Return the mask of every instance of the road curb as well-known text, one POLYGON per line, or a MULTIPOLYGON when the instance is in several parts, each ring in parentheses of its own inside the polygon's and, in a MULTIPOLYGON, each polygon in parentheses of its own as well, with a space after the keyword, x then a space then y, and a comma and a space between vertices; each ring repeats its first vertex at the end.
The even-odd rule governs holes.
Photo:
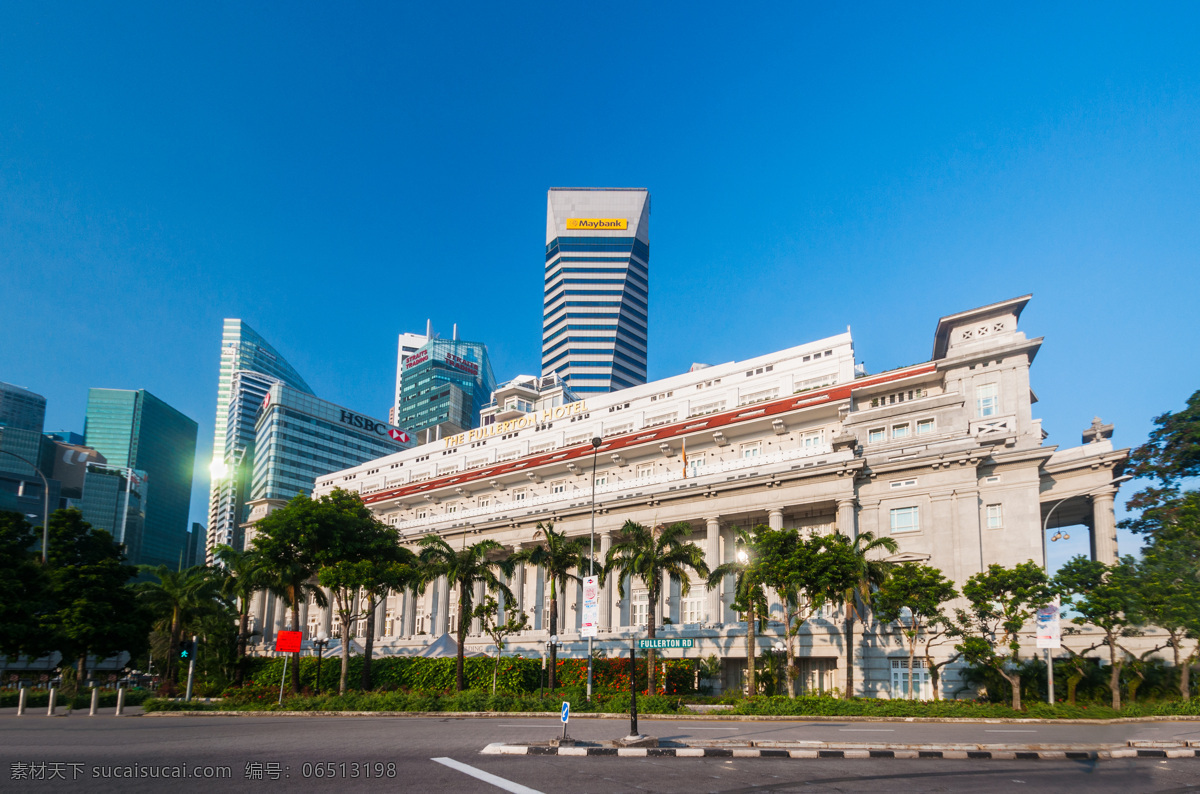
MULTIPOLYGON (((1154 716, 1095 719, 897 717, 802 715, 785 716, 771 715, 650 714, 644 713, 639 716, 646 720, 713 722, 854 722, 920 724, 985 724, 1044 725, 1114 725, 1148 723, 1200 721, 1200 716, 1154 716)), ((560 718, 560 712, 421 712, 399 711, 238 711, 158 711, 143 713, 147 717, 201 716, 206 717, 359 717, 460 718, 560 718)), ((629 720, 629 713, 589 713, 572 712, 571 719, 592 719, 629 720)))
POLYGON ((519 745, 492 743, 480 752, 484 755, 535 755, 539 756, 661 758, 667 757, 722 758, 861 759, 1018 760, 1105 760, 1127 758, 1200 758, 1200 749, 1186 748, 1163 749, 1127 748, 1062 750, 994 750, 938 749, 920 746, 883 749, 845 748, 752 748, 686 747, 619 748, 598 746, 578 747, 560 747, 541 745, 519 745))

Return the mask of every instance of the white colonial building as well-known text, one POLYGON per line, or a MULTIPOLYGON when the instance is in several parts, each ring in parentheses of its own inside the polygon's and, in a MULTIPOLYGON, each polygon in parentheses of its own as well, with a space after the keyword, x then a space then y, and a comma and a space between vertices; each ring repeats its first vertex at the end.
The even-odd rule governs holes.
MULTIPOLYGON (((549 389, 540 401, 535 382, 511 385, 525 396, 512 402, 499 394, 482 427, 320 478, 316 495, 340 488, 357 491, 371 508, 412 544, 433 532, 456 544, 489 538, 514 551, 534 541, 538 522, 550 522, 571 535, 587 536, 594 520, 597 553, 603 555, 627 519, 650 525, 688 521, 711 567, 732 559, 734 527, 794 527, 806 532, 873 533, 894 538, 901 549, 894 559, 925 561, 959 584, 991 563, 1045 562, 1044 517, 1054 508, 1054 524, 1090 527, 1094 557, 1111 562, 1117 555, 1113 502, 1127 450, 1112 449, 1111 427, 1095 422, 1078 448, 1047 445, 1039 420, 1033 417, 1029 370, 1043 340, 1029 338, 1017 327, 1026 296, 942 318, 937 325, 930 361, 868 376, 858 369, 850 332, 745 361, 700 368, 664 380, 563 404, 561 389, 549 389)), ((709 592, 697 581, 685 597, 676 581, 653 606, 637 582, 620 598, 612 582, 602 596, 598 648, 612 655, 627 652, 631 638, 641 636, 648 608, 668 622, 658 636, 697 638, 693 650, 664 652, 668 657, 717 655, 725 661, 725 687, 737 687, 745 665, 745 625, 731 608, 732 584, 709 592)), ((443 582, 422 594, 392 593, 376 618, 378 654, 416 653, 455 626, 456 597, 443 582)), ((896 627, 856 621, 854 688, 856 695, 893 696, 908 662, 896 627)), ((811 691, 846 688, 845 639, 841 614, 828 610, 806 623, 798 639, 802 686, 811 691)), ((539 569, 518 570, 509 583, 517 603, 505 605, 528 612, 532 628, 512 640, 506 652, 540 655, 548 636, 548 586, 539 569)), ((584 656, 587 643, 578 637, 580 592, 575 587, 565 596, 564 654, 584 656)), ((253 613, 268 642, 286 618, 282 603, 261 596, 253 613)), ((334 632, 330 612, 312 607, 301 614, 309 632, 334 632)), ((782 639, 782 611, 775 604, 773 626, 758 639, 764 651, 782 639)), ((943 696, 953 697, 963 684, 953 664, 942 677, 943 696)), ((475 624, 469 650, 492 650, 475 624)), ((254 520, 281 503, 264 501, 254 506, 254 520)))

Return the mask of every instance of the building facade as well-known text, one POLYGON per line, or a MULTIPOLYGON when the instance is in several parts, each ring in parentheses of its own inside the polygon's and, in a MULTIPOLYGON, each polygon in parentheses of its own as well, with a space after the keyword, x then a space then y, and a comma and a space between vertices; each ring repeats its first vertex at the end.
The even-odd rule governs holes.
POLYGON ((558 374, 577 395, 600 394, 646 383, 649 298, 649 235, 650 197, 647 190, 638 188, 552 188, 548 193, 547 210, 542 361, 542 375, 558 374))
POLYGON ((486 346, 482 343, 459 340, 456 333, 453 339, 431 339, 404 361, 400 405, 396 424, 424 441, 458 433, 478 426, 480 411, 489 401, 496 384, 486 346))
POLYGON ((397 349, 397 355, 396 378, 393 404, 389 410, 388 421, 394 425, 398 424, 401 413, 403 381, 405 365, 409 357, 416 353, 433 337, 431 321, 427 321, 426 333, 424 335, 411 333, 401 333, 398 338, 397 349))
POLYGON ((186 543, 198 426, 196 422, 145 390, 94 389, 89 389, 84 435, 86 445, 103 455, 109 466, 143 471, 154 498, 146 498, 143 504, 144 524, 138 547, 127 552, 132 564, 167 565, 176 566, 186 543))
MULTIPOLYGON (((409 544, 436 531, 452 544, 490 538, 511 553, 538 541, 538 524, 547 522, 573 536, 588 537, 594 508, 596 552, 604 556, 627 519, 650 526, 688 521, 711 569, 734 558, 736 527, 766 526, 854 536, 867 531, 897 541, 896 561, 920 561, 938 568, 959 585, 991 563, 1045 562, 1044 515, 1091 530, 1093 557, 1109 562, 1117 558, 1114 496, 1128 450, 1114 449, 1108 432, 1088 431, 1079 447, 1046 446, 1039 419, 1033 417, 1029 369, 1042 343, 1017 327, 1027 296, 940 318, 929 361, 868 376, 856 370, 854 344, 849 332, 748 360, 721 365, 515 417, 317 479, 317 495, 339 488, 353 490, 409 544)), ((622 598, 611 581, 602 593, 598 647, 611 656, 627 650, 654 609, 664 637, 693 637, 697 647, 664 655, 723 659, 725 688, 738 688, 744 671, 746 626, 732 606, 733 582, 708 590, 697 578, 686 595, 676 580, 650 605, 641 582, 629 583, 622 598)), ((413 654, 455 626, 456 597, 441 581, 423 594, 392 593, 376 616, 379 653, 413 654)), ((897 626, 854 621, 854 695, 899 697, 908 657, 897 626)), ((803 691, 847 690, 845 615, 829 607, 809 618, 796 639, 803 691)), ((531 628, 507 643, 506 652, 537 655, 548 638, 548 585, 541 571, 526 565, 508 581, 517 601, 504 607, 528 612, 531 628)), ((587 646, 579 633, 581 595, 577 586, 564 594, 558 635, 567 643, 564 653, 583 655, 587 646)), ((255 605, 256 620, 267 642, 283 622, 282 609, 264 594, 255 605)), ((757 638, 762 652, 783 637, 782 607, 772 602, 768 629, 757 638)), ((306 604, 301 619, 310 631, 333 629, 330 611, 306 604)), ((966 693, 957 662, 942 674, 943 697, 966 693)), ((469 650, 492 650, 488 640, 473 624, 469 650)), ((925 697, 929 679, 916 670, 925 697)))
POLYGON ((47 495, 51 514, 60 502, 60 483, 53 478, 55 444, 43 435, 43 430, 46 401, 44 397, 22 387, 0 382, 0 511, 20 512, 37 526, 43 526, 47 495), (38 474, 39 469, 46 481, 38 474))
POLYGON ((245 504, 248 498, 249 474, 254 438, 254 419, 259 405, 271 383, 282 382, 297 390, 311 394, 312 390, 298 373, 261 335, 240 319, 225 319, 223 326, 221 345, 206 546, 210 563, 214 546, 225 544, 241 549, 240 525, 245 519, 245 504))
POLYGON ((260 500, 286 501, 301 493, 310 495, 319 477, 412 447, 414 443, 408 433, 383 421, 364 416, 281 383, 275 383, 260 403, 255 422, 255 440, 251 494, 251 504, 260 500))

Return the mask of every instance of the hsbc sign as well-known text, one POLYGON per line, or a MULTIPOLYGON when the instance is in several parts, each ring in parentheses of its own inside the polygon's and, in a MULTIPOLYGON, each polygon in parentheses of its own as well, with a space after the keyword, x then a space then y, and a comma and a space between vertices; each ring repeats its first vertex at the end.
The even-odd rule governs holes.
POLYGON ((386 423, 381 422, 341 409, 340 421, 353 427, 382 436, 386 436, 396 441, 407 443, 411 437, 406 432, 389 427, 386 423))

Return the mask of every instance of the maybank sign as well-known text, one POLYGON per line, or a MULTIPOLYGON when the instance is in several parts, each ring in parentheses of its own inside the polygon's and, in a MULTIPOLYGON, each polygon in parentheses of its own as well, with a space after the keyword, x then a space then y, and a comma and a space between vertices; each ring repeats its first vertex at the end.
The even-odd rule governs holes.
POLYGON ((621 219, 569 218, 565 221, 567 230, 626 230, 628 226, 628 219, 621 219))
POLYGON ((455 447, 462 444, 481 440, 564 418, 583 415, 587 412, 586 401, 578 401, 547 409, 538 412, 529 413, 517 418, 488 425, 444 438, 445 448, 455 447))

